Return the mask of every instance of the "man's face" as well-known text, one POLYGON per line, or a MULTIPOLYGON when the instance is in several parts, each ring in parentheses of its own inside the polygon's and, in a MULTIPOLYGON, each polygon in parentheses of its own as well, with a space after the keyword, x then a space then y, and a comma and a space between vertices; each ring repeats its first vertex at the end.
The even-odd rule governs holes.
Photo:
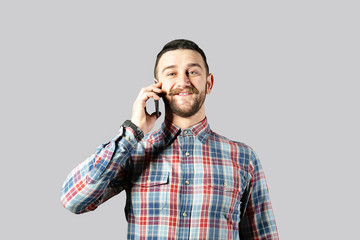
POLYGON ((182 117, 190 117, 197 113, 201 110, 204 111, 204 102, 207 94, 209 94, 212 88, 213 82, 213 78, 211 74, 207 75, 205 65, 201 55, 197 51, 180 49, 178 50, 170 51, 163 54, 158 63, 157 72, 158 81, 162 82, 162 90, 165 92, 163 97, 165 105, 166 111, 170 111, 175 114, 182 117))

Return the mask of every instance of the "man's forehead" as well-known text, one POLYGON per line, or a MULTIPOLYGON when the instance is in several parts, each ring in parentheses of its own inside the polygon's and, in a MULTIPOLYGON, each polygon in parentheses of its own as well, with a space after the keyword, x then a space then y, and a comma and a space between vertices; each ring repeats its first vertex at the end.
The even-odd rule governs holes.
POLYGON ((159 61, 159 66, 160 68, 164 68, 170 66, 176 66, 179 64, 193 65, 193 66, 197 64, 198 66, 199 64, 202 69, 204 66, 204 61, 201 55, 197 51, 185 49, 179 49, 175 50, 169 51, 162 55, 159 61))

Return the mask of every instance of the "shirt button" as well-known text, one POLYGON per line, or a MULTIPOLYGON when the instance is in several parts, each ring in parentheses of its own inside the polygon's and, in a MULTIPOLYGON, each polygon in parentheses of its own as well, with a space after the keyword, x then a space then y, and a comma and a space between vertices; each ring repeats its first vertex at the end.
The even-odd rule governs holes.
POLYGON ((189 132, 186 130, 185 129, 184 134, 187 134, 189 132))
POLYGON ((130 137, 126 136, 125 139, 126 141, 130 142, 130 137))
POLYGON ((190 183, 187 179, 185 182, 186 185, 189 185, 190 183))
POLYGON ((190 153, 186 152, 185 155, 185 156, 189 157, 187 156, 190 156, 190 153))
POLYGON ((151 182, 150 178, 148 181, 147 179, 147 183, 151 183, 151 182))
POLYGON ((183 215, 183 217, 187 217, 187 213, 185 212, 181 215, 183 215))
POLYGON ((223 184, 224 187, 227 187, 227 183, 225 181, 223 184))

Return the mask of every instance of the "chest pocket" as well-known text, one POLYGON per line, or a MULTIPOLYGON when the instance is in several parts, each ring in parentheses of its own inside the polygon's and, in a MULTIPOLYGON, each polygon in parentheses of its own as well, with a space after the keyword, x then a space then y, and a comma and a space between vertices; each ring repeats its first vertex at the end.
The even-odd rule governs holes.
POLYGON ((159 214, 166 207, 168 203, 169 183, 169 177, 170 173, 168 172, 155 171, 145 173, 138 176, 134 176, 131 181, 132 185, 131 194, 130 205, 133 212, 135 216, 155 216, 159 214))
POLYGON ((233 178, 223 175, 215 175, 208 179, 207 183, 210 191, 211 202, 210 211, 214 211, 211 213, 217 215, 219 214, 235 224, 239 224, 240 218, 241 192, 241 181, 237 182, 233 180, 233 178))

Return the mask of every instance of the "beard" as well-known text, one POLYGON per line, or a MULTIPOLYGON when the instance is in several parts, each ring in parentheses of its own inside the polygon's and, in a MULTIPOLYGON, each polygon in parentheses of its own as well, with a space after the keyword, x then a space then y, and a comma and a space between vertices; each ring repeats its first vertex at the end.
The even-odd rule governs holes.
POLYGON ((200 92, 197 89, 193 88, 186 88, 184 89, 175 89, 169 92, 169 97, 163 97, 165 106, 166 109, 171 111, 172 113, 181 117, 187 118, 192 116, 196 114, 201 108, 205 100, 206 96, 205 90, 200 92), (195 97, 190 100, 190 101, 183 104, 179 103, 177 100, 173 99, 174 95, 184 90, 185 90, 192 93, 195 97))

